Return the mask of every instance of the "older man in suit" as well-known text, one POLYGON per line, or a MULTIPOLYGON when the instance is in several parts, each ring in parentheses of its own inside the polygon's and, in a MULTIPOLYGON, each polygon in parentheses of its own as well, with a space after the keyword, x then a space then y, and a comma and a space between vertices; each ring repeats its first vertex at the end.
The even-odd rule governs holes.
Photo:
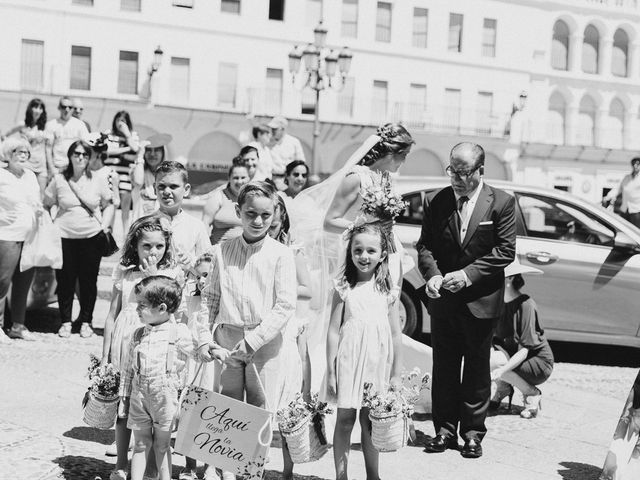
POLYGON ((491 187, 483 181, 484 169, 484 151, 480 145, 464 142, 453 147, 446 171, 451 180, 451 186, 440 190, 430 199, 425 199, 422 232, 417 245, 419 269, 427 282, 428 308, 431 318, 433 357, 433 419, 436 435, 426 443, 426 452, 442 452, 449 448, 458 448, 458 427, 464 443, 461 453, 464 458, 479 458, 482 454, 481 442, 486 433, 485 422, 491 387, 489 363, 492 336, 495 323, 503 308, 504 268, 515 259, 515 199, 504 191, 491 187), (464 362, 462 377, 460 371, 463 358, 464 362))

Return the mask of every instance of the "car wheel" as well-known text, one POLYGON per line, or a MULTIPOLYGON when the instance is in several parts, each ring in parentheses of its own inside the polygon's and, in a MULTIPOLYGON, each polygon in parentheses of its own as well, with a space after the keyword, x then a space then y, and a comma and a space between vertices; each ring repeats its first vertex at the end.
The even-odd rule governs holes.
POLYGON ((410 295, 403 289, 400 296, 400 323, 403 334, 412 337, 416 332, 418 324, 418 315, 416 307, 410 295))

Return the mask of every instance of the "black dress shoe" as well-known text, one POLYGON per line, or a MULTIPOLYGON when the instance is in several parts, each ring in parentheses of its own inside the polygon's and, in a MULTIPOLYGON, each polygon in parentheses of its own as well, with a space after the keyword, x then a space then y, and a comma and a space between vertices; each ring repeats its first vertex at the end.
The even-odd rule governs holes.
POLYGON ((467 441, 466 441, 461 451, 461 455, 466 458, 478 458, 482 456, 483 452, 480 442, 472 439, 467 441))
POLYGON ((448 449, 457 449, 458 447, 457 439, 453 437, 449 437, 439 434, 434 437, 430 439, 425 442, 425 452, 432 453, 441 453, 448 449))

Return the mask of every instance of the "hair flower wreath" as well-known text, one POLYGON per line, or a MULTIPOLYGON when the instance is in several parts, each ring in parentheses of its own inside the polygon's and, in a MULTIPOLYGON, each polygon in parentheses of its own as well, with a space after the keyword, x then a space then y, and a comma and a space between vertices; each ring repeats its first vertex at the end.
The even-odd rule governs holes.
POLYGON ((377 129, 376 134, 378 136, 379 136, 382 141, 385 142, 393 141, 392 137, 394 136, 391 124, 388 124, 381 126, 377 129))
POLYGON ((342 239, 345 241, 349 241, 355 229, 367 223, 373 223, 369 220, 368 220, 366 215, 360 214, 355 219, 347 228, 342 235, 342 239))

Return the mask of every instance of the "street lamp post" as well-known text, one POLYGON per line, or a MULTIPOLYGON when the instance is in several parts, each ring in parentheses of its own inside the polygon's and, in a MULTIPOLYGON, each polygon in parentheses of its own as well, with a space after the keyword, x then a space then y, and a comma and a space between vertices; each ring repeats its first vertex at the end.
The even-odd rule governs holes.
POLYGON ((160 67, 164 52, 159 45, 154 51, 153 61, 150 65, 147 72, 148 78, 148 99, 151 100, 151 87, 152 79, 153 75, 157 72, 160 67))
POLYGON ((289 70, 292 75, 292 81, 295 85, 296 77, 300 71, 301 64, 305 64, 303 73, 306 77, 302 84, 301 89, 309 87, 315 91, 314 126, 312 144, 312 159, 310 170, 315 173, 317 166, 317 140, 320 134, 319 119, 319 108, 320 92, 327 88, 335 88, 339 90, 344 87, 344 83, 350 68, 353 55, 347 46, 343 47, 339 53, 330 48, 324 48, 328 31, 321 20, 314 30, 314 42, 309 44, 303 49, 296 45, 289 54, 289 70), (339 71, 340 81, 338 85, 334 78, 339 71))

